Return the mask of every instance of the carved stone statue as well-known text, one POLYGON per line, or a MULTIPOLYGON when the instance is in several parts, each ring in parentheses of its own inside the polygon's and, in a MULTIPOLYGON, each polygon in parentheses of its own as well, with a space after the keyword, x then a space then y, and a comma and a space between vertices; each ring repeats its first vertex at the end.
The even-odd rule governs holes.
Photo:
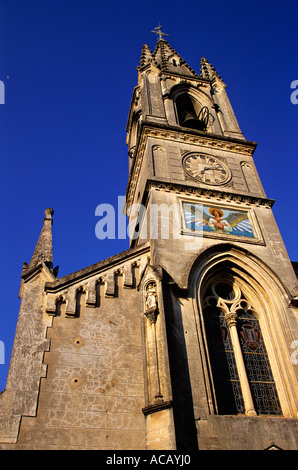
POLYGON ((157 295, 156 286, 154 282, 150 283, 149 283, 146 289, 146 309, 152 308, 153 307, 157 307, 157 295))
POLYGON ((151 322, 155 322, 156 321, 156 317, 158 313, 157 291, 157 287, 155 282, 151 282, 147 285, 146 289, 145 298, 145 312, 144 312, 147 317, 151 322))

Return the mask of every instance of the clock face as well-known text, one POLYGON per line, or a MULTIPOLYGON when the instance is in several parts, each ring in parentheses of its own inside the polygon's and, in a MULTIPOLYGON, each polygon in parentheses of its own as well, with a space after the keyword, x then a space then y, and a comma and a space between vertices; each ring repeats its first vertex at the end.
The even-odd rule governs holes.
POLYGON ((199 153, 192 153, 185 156, 183 160, 183 167, 185 172, 192 178, 197 181, 205 184, 216 185, 222 185, 228 182, 231 177, 231 173, 229 169, 226 164, 219 159, 213 156, 205 154, 199 153))

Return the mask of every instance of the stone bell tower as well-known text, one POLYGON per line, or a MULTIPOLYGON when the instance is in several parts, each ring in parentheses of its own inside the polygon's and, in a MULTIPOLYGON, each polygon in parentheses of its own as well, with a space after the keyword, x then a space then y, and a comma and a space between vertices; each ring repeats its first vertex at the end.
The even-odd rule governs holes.
POLYGON ((197 432, 199 448, 235 448, 249 446, 284 446, 278 436, 285 435, 286 426, 294 426, 297 415, 297 372, 294 358, 297 330, 295 317, 298 291, 297 280, 272 212, 273 200, 267 198, 256 169, 253 157, 257 144, 243 136, 227 94, 225 83, 207 59, 201 58, 201 73, 197 74, 164 38, 160 28, 155 29, 159 36, 154 52, 144 44, 138 71, 138 83, 134 90, 127 127, 130 172, 126 195, 127 213, 133 228, 131 246, 137 246, 148 240, 150 244, 151 264, 163 271, 163 287, 177 442, 191 443, 191 422, 197 432), (259 444, 269 428, 272 442, 259 444), (253 431, 248 442, 244 429, 253 431), (236 444, 236 436, 241 436, 243 442, 236 444), (289 420, 272 420, 273 415, 289 420))
POLYGON ((39 238, 30 263, 24 264, 20 291, 21 305, 6 389, 0 395, 0 449, 99 450, 224 450, 296 449, 298 399, 297 394, 297 325, 298 287, 297 278, 272 213, 273 201, 266 196, 253 161, 256 143, 243 137, 227 94, 225 83, 208 61, 202 58, 200 74, 196 73, 164 38, 165 34, 157 27, 158 40, 154 51, 144 44, 127 123, 127 140, 129 159, 129 177, 126 195, 126 211, 130 224, 130 247, 123 252, 59 278, 53 266, 52 237, 53 209, 47 209, 39 238))

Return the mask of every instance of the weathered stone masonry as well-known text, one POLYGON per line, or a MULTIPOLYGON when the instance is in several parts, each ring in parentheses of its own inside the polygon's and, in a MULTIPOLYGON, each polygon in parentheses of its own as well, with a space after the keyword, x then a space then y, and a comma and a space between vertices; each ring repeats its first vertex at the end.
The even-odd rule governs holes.
POLYGON ((46 209, 42 229, 30 263, 24 263, 20 289, 21 305, 6 387, 0 396, 0 450, 14 449, 205 450, 228 450, 297 449, 297 363, 292 359, 298 336, 297 325, 298 288, 296 263, 291 264, 272 212, 274 201, 266 196, 253 160, 257 144, 243 137, 226 91, 226 85, 211 64, 204 57, 201 62, 201 73, 197 74, 161 35, 153 52, 144 44, 127 123, 127 140, 129 159, 129 176, 126 194, 127 215, 134 233, 128 250, 61 278, 53 265, 52 238, 53 209, 46 209), (172 210, 157 211, 157 238, 150 233, 150 216, 153 206, 172 210), (142 204, 146 209, 141 219, 129 210, 133 205, 142 204), (181 223, 168 226, 170 219, 181 223))

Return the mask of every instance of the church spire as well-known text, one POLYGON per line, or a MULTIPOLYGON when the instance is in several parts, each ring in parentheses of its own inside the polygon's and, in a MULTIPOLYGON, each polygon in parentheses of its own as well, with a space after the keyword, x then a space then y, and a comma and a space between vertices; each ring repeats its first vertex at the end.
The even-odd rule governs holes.
POLYGON ((198 75, 189 65, 177 52, 167 41, 163 39, 158 39, 155 49, 153 53, 153 57, 158 67, 162 72, 166 72, 173 73, 176 75, 180 75, 193 77, 198 78, 198 75))
POLYGON ((53 266, 53 261, 52 238, 52 224, 53 222, 52 217, 54 213, 53 208, 47 208, 45 211, 45 215, 41 232, 34 251, 29 265, 29 269, 35 268, 39 264, 43 262, 52 270, 53 266))
POLYGON ((169 36, 169 35, 161 31, 162 26, 159 26, 150 31, 158 35, 157 42, 153 53, 147 43, 143 45, 140 62, 139 71, 151 64, 158 68, 162 72, 189 77, 199 78, 199 76, 176 51, 162 36, 169 36))

